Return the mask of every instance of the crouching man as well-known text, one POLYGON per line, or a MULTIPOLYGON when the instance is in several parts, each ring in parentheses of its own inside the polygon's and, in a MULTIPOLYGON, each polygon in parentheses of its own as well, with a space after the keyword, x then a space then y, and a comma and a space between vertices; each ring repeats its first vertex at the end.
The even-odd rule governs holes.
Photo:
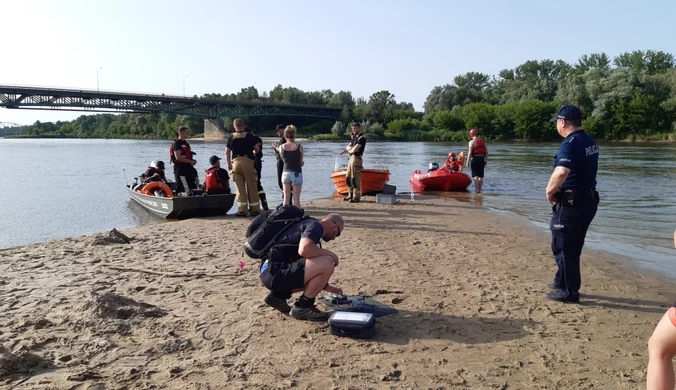
POLYGON ((262 283, 270 292, 265 299, 266 304, 284 313, 289 313, 294 319, 310 321, 324 321, 328 319, 329 314, 318 309, 315 305, 315 298, 322 290, 332 293, 342 294, 342 288, 328 284, 335 268, 339 263, 338 256, 333 252, 321 248, 320 243, 322 239, 327 242, 333 240, 340 235, 344 227, 343 218, 337 214, 329 214, 320 220, 306 217, 289 225, 274 241, 260 268, 260 278, 262 283), (291 298, 292 293, 302 291, 302 295, 291 308, 286 301, 291 298))

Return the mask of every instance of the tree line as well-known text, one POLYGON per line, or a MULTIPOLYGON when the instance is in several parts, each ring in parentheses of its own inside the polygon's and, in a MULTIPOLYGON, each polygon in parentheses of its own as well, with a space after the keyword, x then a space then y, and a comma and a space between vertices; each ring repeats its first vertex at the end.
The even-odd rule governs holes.
MULTIPOLYGON (((311 118, 269 117, 242 118, 253 130, 263 135, 270 134, 277 123, 295 123, 300 134, 326 140, 346 138, 349 133, 349 124, 354 121, 363 122, 363 131, 369 138, 408 141, 457 141, 467 139, 467 129, 476 128, 488 140, 515 140, 546 141, 555 140, 558 136, 549 120, 562 104, 574 104, 580 107, 584 116, 583 127, 600 140, 676 140, 676 63, 672 54, 649 50, 623 53, 611 59, 606 53, 585 54, 574 65, 561 60, 530 60, 512 69, 504 69, 494 76, 473 71, 456 76, 451 83, 434 87, 424 103, 424 112, 416 112, 411 103, 397 101, 395 95, 385 90, 374 93, 367 99, 353 96, 351 92, 326 90, 306 92, 293 87, 276 86, 272 91, 260 93, 255 87, 242 88, 240 92, 231 94, 205 94, 194 99, 236 100, 277 103, 318 105, 344 108, 337 122, 311 118)), ((203 118, 162 113, 158 114, 85 115, 68 122, 36 123, 21 130, 20 134, 27 136, 61 136, 101 138, 174 138, 178 126, 186 124, 195 135, 203 132, 203 118)), ((222 118, 230 130, 232 118, 222 118)))

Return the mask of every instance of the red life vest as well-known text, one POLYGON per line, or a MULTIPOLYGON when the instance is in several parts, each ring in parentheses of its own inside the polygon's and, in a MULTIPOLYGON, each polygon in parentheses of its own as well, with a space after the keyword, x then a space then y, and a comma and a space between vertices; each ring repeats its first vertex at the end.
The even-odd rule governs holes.
POLYGON ((450 159, 447 159, 445 162, 445 167, 448 167, 445 169, 449 169, 455 171, 459 171, 461 167, 461 165, 459 161, 457 160, 454 161, 450 159))
MULTIPOLYGON (((184 143, 181 147, 181 156, 188 159, 192 159, 193 155, 190 146, 186 143, 184 143)), ((170 156, 170 163, 176 163, 177 161, 174 154, 174 146, 177 141, 180 141, 177 139, 175 139, 170 146, 169 154, 170 156)))
POLYGON ((474 147, 472 155, 485 155, 487 150, 486 145, 483 139, 479 138, 476 138, 476 143, 474 147))
POLYGON ((218 174, 218 168, 212 167, 206 171, 205 182, 206 191, 208 192, 213 190, 224 189, 226 184, 223 182, 218 174))

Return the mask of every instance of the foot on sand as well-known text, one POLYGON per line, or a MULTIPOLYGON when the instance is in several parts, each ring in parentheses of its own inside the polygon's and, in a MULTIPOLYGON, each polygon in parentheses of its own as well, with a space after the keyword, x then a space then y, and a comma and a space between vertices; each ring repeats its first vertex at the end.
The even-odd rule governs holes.
POLYGON ((550 300, 557 301, 565 303, 579 303, 579 294, 569 294, 568 292, 558 289, 560 290, 553 291, 545 295, 546 298, 550 300))
POLYGON ((291 308, 286 301, 286 300, 281 299, 274 296, 273 293, 269 293, 265 298, 264 300, 266 304, 276 309, 285 314, 288 314, 291 310, 291 308))
POLYGON ((318 309, 314 306, 308 308, 304 308, 294 305, 290 311, 290 315, 294 318, 298 320, 313 321, 326 321, 329 317, 329 313, 324 312, 318 309))

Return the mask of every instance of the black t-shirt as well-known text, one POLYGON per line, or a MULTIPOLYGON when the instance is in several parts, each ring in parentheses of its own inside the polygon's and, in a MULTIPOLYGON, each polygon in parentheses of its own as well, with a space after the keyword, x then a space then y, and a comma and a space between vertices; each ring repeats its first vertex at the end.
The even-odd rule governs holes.
POLYGON ((224 182, 228 182, 230 178, 228 173, 225 169, 221 168, 220 167, 217 171, 218 176, 220 180, 224 182))
POLYGON ((232 150, 232 157, 233 159, 239 156, 246 156, 253 160, 254 158, 254 148, 257 142, 256 137, 252 134, 243 132, 239 133, 235 132, 235 133, 229 136, 227 143, 227 147, 232 150))
POLYGON ((319 244, 324 232, 322 225, 317 219, 309 218, 297 222, 292 225, 276 240, 276 244, 270 249, 270 257, 273 261, 288 262, 302 259, 298 252, 299 245, 302 238, 310 238, 315 244, 319 244))
POLYGON ((261 159, 263 156, 263 142, 261 138, 254 134, 253 135, 255 140, 255 144, 259 145, 260 149, 259 153, 255 155, 256 159, 261 159))
POLYGON ((361 156, 363 155, 366 143, 366 139, 362 136, 364 135, 360 135, 352 138, 350 145, 353 146, 357 144, 361 145, 361 146, 357 152, 353 153, 353 155, 357 156, 361 156))
MULTIPOLYGON (((278 143, 278 147, 285 143, 286 143, 286 141, 285 137, 281 136, 279 141, 278 143)), ((277 161, 282 161, 279 153, 276 153, 277 161)))

